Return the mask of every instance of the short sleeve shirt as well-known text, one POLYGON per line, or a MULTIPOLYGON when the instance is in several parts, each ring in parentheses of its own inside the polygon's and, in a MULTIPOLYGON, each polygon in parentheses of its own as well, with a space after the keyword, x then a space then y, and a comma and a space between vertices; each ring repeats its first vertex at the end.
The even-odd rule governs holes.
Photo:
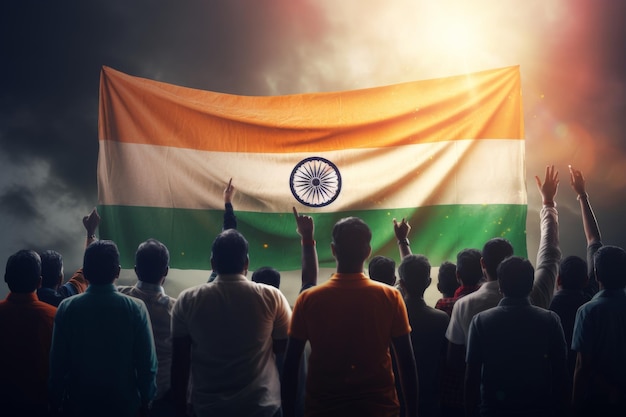
POLYGON ((399 292, 392 287, 370 280, 363 274, 335 274, 329 281, 300 294, 295 304, 289 336, 305 341, 310 341, 311 349, 307 379, 307 394, 306 403, 307 415, 323 415, 336 407, 352 404, 352 411, 367 410, 368 415, 387 416, 397 412, 397 404, 389 347, 393 338, 409 334, 411 330, 405 305, 399 292))

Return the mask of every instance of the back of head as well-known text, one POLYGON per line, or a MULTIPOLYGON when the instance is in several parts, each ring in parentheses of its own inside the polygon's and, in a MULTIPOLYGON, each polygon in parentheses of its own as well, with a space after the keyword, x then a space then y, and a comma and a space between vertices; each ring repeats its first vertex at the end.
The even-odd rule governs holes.
POLYGON ((83 272, 86 280, 91 284, 112 284, 119 275, 120 267, 119 251, 115 243, 109 240, 99 240, 90 244, 85 251, 83 262, 83 272))
POLYGON ((155 239, 149 239, 139 245, 135 255, 135 269, 138 279, 142 281, 155 284, 159 284, 164 276, 168 274, 170 256, 167 247, 162 243, 155 239))
POLYGON ((532 290, 534 278, 534 269, 529 260, 519 257, 511 256, 501 262, 497 269, 498 279, 501 293, 507 297, 514 297, 519 298, 528 297, 532 290))
POLYGON ((355 217, 348 217, 340 220, 334 225, 332 233, 333 243, 336 258, 338 262, 344 262, 358 264, 362 265, 369 255, 370 251, 371 232, 367 224, 362 219, 355 217))
POLYGON ((430 284, 431 280, 430 276, 431 266, 427 258, 422 255, 411 254, 403 258, 398 270, 399 276, 403 286, 409 295, 417 296, 421 297, 426 289, 430 284))
POLYGON ((456 270, 458 277, 465 286, 476 286, 483 277, 483 273, 480 261, 482 256, 481 252, 477 249, 464 249, 457 254, 457 263, 456 270))
POLYGON ((213 243, 211 260, 213 268, 218 274, 236 274, 243 273, 247 266, 248 262, 248 243, 244 236, 235 229, 228 229, 219 234, 213 243))
POLYGON ((440 292, 444 294, 454 294, 455 291, 459 286, 456 275, 456 271, 457 267, 454 263, 448 261, 444 261, 439 267, 438 276, 438 284, 437 286, 440 292))
POLYGON ((498 274, 497 270, 498 266, 504 259, 513 255, 513 247, 509 241, 503 238, 493 238, 486 242, 482 251, 482 257, 485 268, 488 275, 487 279, 495 280, 498 278, 498 274))
POLYGON ((56 288, 62 278, 63 272, 63 260, 61 254, 52 250, 46 250, 40 254, 41 261, 41 265, 42 287, 51 288, 56 288))
POLYGON ((622 248, 615 246, 603 246, 595 253, 594 258, 595 272, 597 280, 601 283, 604 289, 623 289, 626 285, 626 253, 622 248))
POLYGON ((254 282, 266 284, 272 286, 276 288, 280 288, 280 283, 281 277, 279 271, 273 268, 269 267, 263 267, 256 270, 252 275, 251 280, 254 282))
POLYGON ((561 261, 559 268, 559 274, 560 284, 563 289, 579 290, 584 288, 588 280, 587 271, 587 262, 578 256, 568 256, 561 261))
POLYGON ((393 259, 383 256, 374 256, 370 261, 368 265, 368 273, 371 279, 392 286, 394 285, 396 280, 395 271, 395 262, 393 259))
POLYGON ((11 292, 18 293, 32 293, 39 287, 41 275, 41 261, 40 257, 35 251, 29 250, 20 250, 8 258, 5 273, 5 280, 11 292))

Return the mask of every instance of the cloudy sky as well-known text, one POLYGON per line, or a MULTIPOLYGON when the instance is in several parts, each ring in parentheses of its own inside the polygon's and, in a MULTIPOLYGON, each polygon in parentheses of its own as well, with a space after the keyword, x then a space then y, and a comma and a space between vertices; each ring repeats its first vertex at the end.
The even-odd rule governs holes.
POLYGON ((64 254, 67 270, 79 267, 84 235, 80 218, 98 202, 96 177, 98 88, 101 65, 106 65, 133 75, 194 88, 244 95, 270 95, 357 89, 465 73, 512 65, 521 65, 525 111, 527 176, 529 198, 528 253, 536 252, 538 233, 537 211, 540 201, 532 178, 548 164, 556 164, 563 180, 557 197, 561 216, 561 244, 565 253, 583 255, 585 245, 576 199, 568 184, 567 167, 569 163, 583 170, 605 242, 626 247, 626 221, 622 212, 626 202, 626 53, 626 2, 615 0, 194 0, 116 0, 64 1, 6 0, 0 14, 1 49, 0 128, 0 258, 2 266, 10 254, 22 248, 53 248, 64 254))

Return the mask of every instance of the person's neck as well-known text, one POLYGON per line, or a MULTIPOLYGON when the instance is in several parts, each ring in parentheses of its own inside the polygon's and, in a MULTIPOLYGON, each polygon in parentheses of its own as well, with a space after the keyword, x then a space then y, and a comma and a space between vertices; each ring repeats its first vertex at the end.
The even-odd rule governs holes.
POLYGON ((364 269, 363 268, 363 263, 357 264, 353 263, 337 262, 337 270, 336 268, 337 273, 363 273, 364 269))
POLYGON ((407 292, 405 296, 405 298, 410 299, 424 300, 423 293, 419 294, 412 294, 407 292))

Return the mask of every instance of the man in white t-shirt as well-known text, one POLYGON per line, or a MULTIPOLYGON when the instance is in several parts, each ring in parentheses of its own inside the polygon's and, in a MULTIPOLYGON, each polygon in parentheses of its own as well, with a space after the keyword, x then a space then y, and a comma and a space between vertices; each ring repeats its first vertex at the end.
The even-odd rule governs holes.
POLYGON ((281 398, 279 377, 274 354, 283 352, 286 346, 288 328, 292 312, 285 297, 277 288, 249 281, 245 276, 248 269, 248 244, 245 238, 233 228, 220 233, 213 243, 211 264, 218 277, 212 282, 187 289, 181 293, 174 307, 172 318, 173 351, 172 372, 172 388, 178 416, 186 415, 186 397, 190 370, 193 382, 191 397, 192 406, 197 417, 213 415, 269 416, 280 415, 281 398))

